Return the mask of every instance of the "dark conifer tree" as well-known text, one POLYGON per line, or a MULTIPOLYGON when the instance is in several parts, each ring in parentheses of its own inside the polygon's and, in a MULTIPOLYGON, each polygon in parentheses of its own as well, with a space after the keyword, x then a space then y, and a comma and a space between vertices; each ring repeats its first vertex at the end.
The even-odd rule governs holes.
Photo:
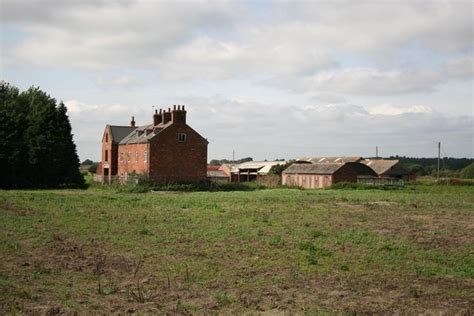
POLYGON ((61 102, 58 106, 56 100, 39 89, 33 87, 24 92, 19 93, 18 89, 4 82, 0 84, 0 164, 1 172, 0 188, 19 188, 34 187, 38 188, 65 187, 78 187, 83 186, 84 180, 79 171, 79 161, 71 132, 71 127, 65 105, 61 102))

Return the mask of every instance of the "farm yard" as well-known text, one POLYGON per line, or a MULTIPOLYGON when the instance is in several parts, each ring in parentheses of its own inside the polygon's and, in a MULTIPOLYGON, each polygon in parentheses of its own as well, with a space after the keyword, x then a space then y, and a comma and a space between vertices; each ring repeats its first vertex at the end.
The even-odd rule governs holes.
POLYGON ((113 189, 91 188, 87 190, 0 191, 0 313, 53 314, 79 312, 115 313, 206 314, 221 313, 278 314, 389 313, 398 312, 402 314, 431 313, 466 314, 474 308, 474 186, 409 185, 399 190, 369 190, 331 189, 319 190, 271 189, 240 192, 148 193, 120 193, 113 189))

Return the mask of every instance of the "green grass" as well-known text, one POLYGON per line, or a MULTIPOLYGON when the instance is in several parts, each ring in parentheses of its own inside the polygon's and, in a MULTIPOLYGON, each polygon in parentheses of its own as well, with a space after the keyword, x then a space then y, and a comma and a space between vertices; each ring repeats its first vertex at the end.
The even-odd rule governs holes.
POLYGON ((144 313, 255 313, 280 310, 296 314, 418 312, 428 308, 433 311, 458 312, 468 309, 473 298, 474 260, 473 233, 474 187, 415 185, 395 190, 320 190, 274 189, 227 192, 157 193, 129 193, 120 188, 108 189, 94 186, 86 190, 0 191, 0 293, 0 311, 7 314, 12 311, 42 313, 58 310, 66 312, 126 313, 129 309, 144 313))

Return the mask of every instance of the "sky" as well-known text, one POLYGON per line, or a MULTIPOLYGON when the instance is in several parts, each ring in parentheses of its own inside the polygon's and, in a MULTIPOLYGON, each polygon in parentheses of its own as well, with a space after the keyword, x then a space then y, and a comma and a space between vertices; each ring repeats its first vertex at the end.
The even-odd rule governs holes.
POLYGON ((290 159, 302 156, 374 156, 377 145, 381 156, 437 157, 437 142, 442 143, 442 155, 452 157, 474 157, 474 10, 472 1, 228 1, 42 0, 1 0, 1 78, 23 90, 36 85, 67 106, 80 159, 100 160, 100 143, 105 124, 128 125, 133 114, 138 125, 151 124, 153 108, 167 108, 176 105, 186 105, 188 124, 209 140, 208 159, 231 159, 235 150, 235 157, 252 157, 256 160, 290 159))

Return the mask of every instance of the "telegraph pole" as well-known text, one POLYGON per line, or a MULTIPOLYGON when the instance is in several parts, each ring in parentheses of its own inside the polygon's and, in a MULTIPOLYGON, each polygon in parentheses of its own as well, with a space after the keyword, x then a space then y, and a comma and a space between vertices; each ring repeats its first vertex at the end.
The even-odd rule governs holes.
POLYGON ((437 181, 439 181, 440 173, 440 164, 441 148, 441 142, 438 142, 438 155, 437 172, 437 181))
POLYGON ((232 162, 235 163, 235 150, 233 150, 233 157, 232 162))
POLYGON ((376 146, 376 158, 378 158, 378 146, 376 146))

